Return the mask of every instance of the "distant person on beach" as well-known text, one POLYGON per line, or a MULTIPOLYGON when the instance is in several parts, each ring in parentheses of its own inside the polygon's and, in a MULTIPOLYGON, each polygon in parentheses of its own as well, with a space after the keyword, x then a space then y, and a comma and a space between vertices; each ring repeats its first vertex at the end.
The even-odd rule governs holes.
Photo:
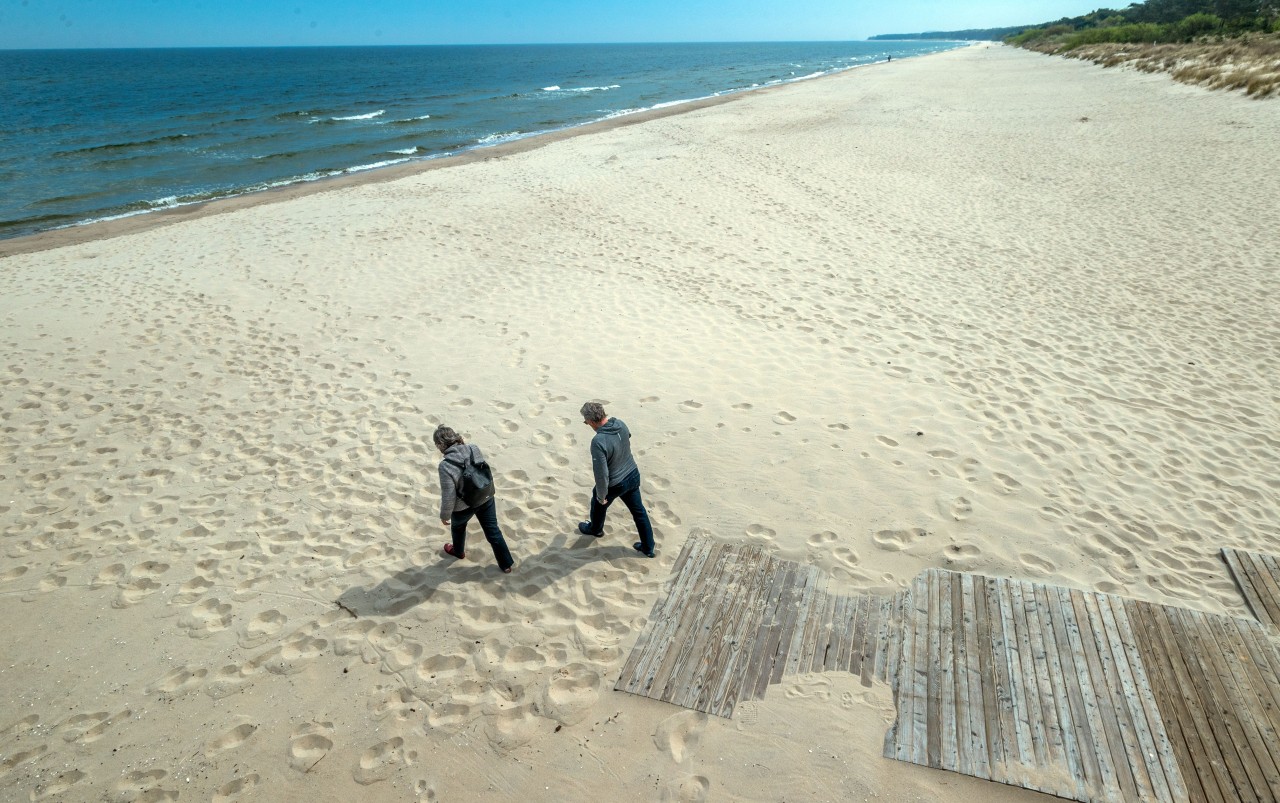
POLYGON ((498 564, 504 573, 511 573, 514 562, 497 521, 495 499, 491 497, 474 507, 469 506, 462 496, 460 484, 464 471, 469 465, 485 464, 484 456, 477 446, 465 444, 463 438, 451 428, 440 424, 433 434, 434 444, 443 456, 438 466, 441 493, 440 518, 443 525, 451 529, 452 542, 444 546, 445 553, 459 559, 464 558, 467 523, 473 516, 477 518, 484 534, 492 548, 498 564))
POLYGON ((608 417, 601 403, 587 402, 580 410, 584 422, 596 432, 590 444, 590 451, 595 482, 591 501, 590 520, 579 523, 578 528, 582 534, 602 537, 607 509, 613 500, 620 498, 632 514, 640 540, 633 544, 633 548, 648 557, 654 557, 655 542, 650 521, 642 501, 640 472, 631 452, 629 430, 621 420, 608 417))

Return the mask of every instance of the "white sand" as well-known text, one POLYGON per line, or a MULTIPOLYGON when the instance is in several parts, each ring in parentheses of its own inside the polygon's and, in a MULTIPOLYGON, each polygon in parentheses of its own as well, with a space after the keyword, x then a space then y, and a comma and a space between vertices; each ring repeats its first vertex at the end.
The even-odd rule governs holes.
POLYGON ((880 758, 891 695, 843 676, 800 676, 723 721, 610 690, 687 537, 758 543, 829 570, 839 590, 887 592, 931 565, 1043 581, 1238 614, 1246 611, 1216 551, 1225 545, 1280 553, 1280 302, 1280 105, 999 47, 980 47, 872 68, 390 182, 363 184, 0 260, 0 594, 5 621, 0 673, 0 799, 9 800, 756 800, 1031 800, 1036 794, 880 758), (519 565, 502 576, 474 523, 466 562, 442 558, 431 428, 443 421, 469 434, 499 471, 499 516, 519 565), (577 536, 591 478, 579 404, 597 397, 632 428, 658 538, 658 560, 637 558, 626 512, 613 511, 605 539, 577 536))

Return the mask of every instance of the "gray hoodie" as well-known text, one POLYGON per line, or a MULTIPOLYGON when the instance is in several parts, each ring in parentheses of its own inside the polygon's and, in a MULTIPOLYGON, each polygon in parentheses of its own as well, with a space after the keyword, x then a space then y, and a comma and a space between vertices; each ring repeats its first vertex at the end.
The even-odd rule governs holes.
POLYGON ((477 463, 485 460, 478 446, 467 444, 455 444, 446 451, 439 465, 439 476, 441 491, 440 516, 441 521, 450 520, 453 512, 465 510, 469 505, 457 494, 456 485, 461 476, 462 469, 459 463, 463 463, 469 459, 477 463))
POLYGON ((629 428, 618 418, 609 418, 595 433, 590 446, 595 484, 595 494, 597 499, 606 497, 609 486, 618 484, 638 467, 631 453, 629 428))

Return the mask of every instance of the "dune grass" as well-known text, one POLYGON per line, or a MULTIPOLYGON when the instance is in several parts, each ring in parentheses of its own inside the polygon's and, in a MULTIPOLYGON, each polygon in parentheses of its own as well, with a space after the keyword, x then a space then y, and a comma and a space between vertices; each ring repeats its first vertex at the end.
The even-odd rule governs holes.
POLYGON ((1182 43, 1104 42, 1070 45, 1063 41, 1043 40, 1025 43, 1025 47, 1036 51, 1093 61, 1105 67, 1128 66, 1146 72, 1166 72, 1178 81, 1214 89, 1238 90, 1258 99, 1280 96, 1280 34, 1257 34, 1231 38, 1214 38, 1182 43))

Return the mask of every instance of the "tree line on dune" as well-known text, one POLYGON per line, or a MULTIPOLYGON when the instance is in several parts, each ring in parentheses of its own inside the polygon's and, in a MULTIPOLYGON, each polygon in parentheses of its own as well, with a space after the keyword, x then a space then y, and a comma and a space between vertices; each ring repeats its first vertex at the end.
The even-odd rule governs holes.
POLYGON ((1280 33, 1280 0, 1147 0, 1120 10, 1102 8, 1081 16, 1037 24, 1011 27, 913 34, 889 34, 870 37, 875 40, 929 39, 970 40, 1002 40, 1015 45, 1046 49, 1046 45, 1058 52, 1090 44, 1109 43, 1161 43, 1188 42, 1208 36, 1236 37, 1256 33, 1280 33))

